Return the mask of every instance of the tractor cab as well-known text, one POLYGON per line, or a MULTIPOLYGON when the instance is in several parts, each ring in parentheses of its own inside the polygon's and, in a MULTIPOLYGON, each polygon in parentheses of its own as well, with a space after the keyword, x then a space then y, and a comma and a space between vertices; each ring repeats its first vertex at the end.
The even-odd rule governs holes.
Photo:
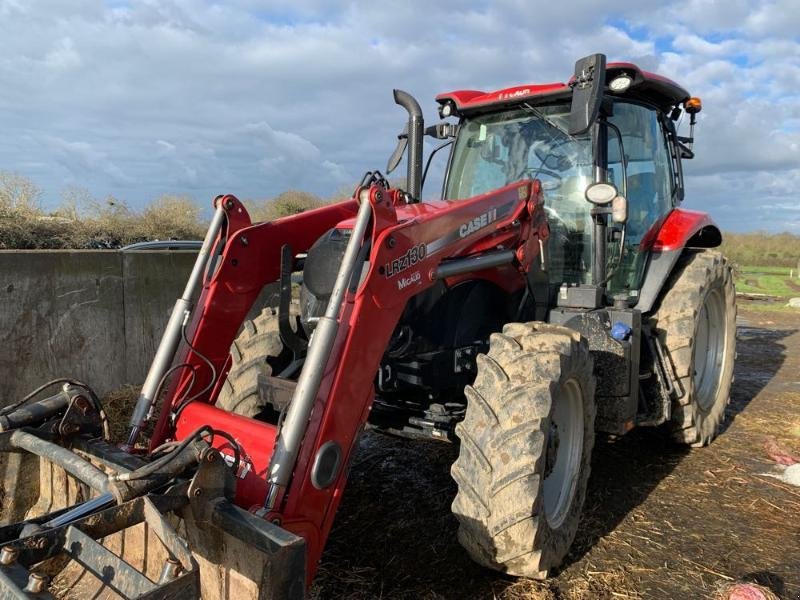
MULTIPOLYGON (((406 432, 415 430, 405 423, 412 397, 419 407, 419 423, 436 423, 430 430, 434 436, 441 422, 453 422, 449 389, 457 396, 475 372, 475 365, 463 358, 487 351, 490 331, 499 331, 507 321, 531 319, 569 327, 585 335, 599 368, 598 429, 621 434, 635 423, 666 419, 666 399, 640 394, 640 378, 651 372, 652 357, 659 353, 642 331, 667 277, 681 254, 681 247, 667 252, 656 241, 661 232, 670 229, 669 219, 685 218, 689 212, 677 209, 684 196, 681 159, 692 158, 693 128, 701 103, 675 82, 628 63, 607 63, 599 53, 578 60, 569 82, 525 85, 494 91, 460 90, 439 95, 436 99, 443 122, 425 128, 417 101, 403 92, 395 91, 395 101, 409 112, 409 120, 386 170, 392 172, 408 148, 406 205, 397 212, 411 219, 428 211, 448 211, 523 182, 537 182, 547 231, 538 241, 538 258, 522 278, 514 269, 477 272, 466 280, 444 280, 409 302, 397 327, 379 375, 373 422, 406 432), (444 141, 435 151, 450 147, 440 201, 422 200, 422 187, 428 168, 422 169, 422 133, 444 141), (689 137, 679 137, 676 124, 684 112, 689 115, 689 137)), ((691 246, 708 247, 718 244, 718 229, 704 220, 691 246)), ((476 256, 490 247, 466 248, 463 256, 476 256)))
MULTIPOLYGON (((646 244, 648 233, 657 228, 684 197, 680 157, 691 158, 690 138, 678 139, 675 123, 682 113, 681 103, 690 101, 688 92, 670 80, 642 70, 630 63, 613 63, 604 68, 596 63, 596 78, 580 83, 581 71, 568 83, 522 86, 491 92, 457 91, 437 96, 441 116, 459 118, 442 194, 448 200, 473 197, 522 179, 540 179, 544 192, 545 209, 552 234, 547 245, 549 282, 560 288, 587 285, 605 288, 606 299, 625 296, 628 303, 635 304, 642 286, 647 259, 646 244), (604 204, 614 203, 617 210, 607 211, 587 198, 587 189, 594 183, 608 183, 617 191, 606 198, 604 204), (597 118, 574 127, 576 111, 587 115, 587 104, 573 96, 575 86, 597 87, 588 91, 597 118)), ((693 117, 699 107, 694 98, 686 109, 693 117)), ((586 78, 586 66, 580 67, 586 78)))

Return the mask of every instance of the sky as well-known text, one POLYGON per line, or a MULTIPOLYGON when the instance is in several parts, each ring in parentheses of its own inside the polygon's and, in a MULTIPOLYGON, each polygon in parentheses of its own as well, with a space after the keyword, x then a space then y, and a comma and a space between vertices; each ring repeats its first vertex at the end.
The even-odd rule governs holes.
POLYGON ((566 81, 578 57, 601 51, 612 61, 625 60, 672 78, 704 101, 696 133, 696 159, 685 164, 687 194, 684 207, 710 212, 725 230, 800 231, 800 8, 796 0, 647 0, 530 2, 523 0, 331 3, 314 0, 228 0, 216 3, 200 0, 0 0, 0 168, 28 176, 42 188, 44 206, 54 207, 67 187, 84 187, 97 199, 112 195, 137 208, 163 193, 186 194, 206 206, 219 193, 232 193, 241 198, 267 198, 291 188, 328 196, 358 181, 367 169, 384 169, 406 113, 392 102, 392 88, 404 89, 419 98, 428 123, 438 120, 434 95, 454 89, 496 89, 524 83, 566 81))

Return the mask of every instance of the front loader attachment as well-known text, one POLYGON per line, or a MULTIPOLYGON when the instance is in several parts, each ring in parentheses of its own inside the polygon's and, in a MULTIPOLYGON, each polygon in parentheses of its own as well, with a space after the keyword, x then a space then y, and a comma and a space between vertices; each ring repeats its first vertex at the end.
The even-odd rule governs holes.
POLYGON ((104 588, 122 598, 154 598, 199 597, 199 570, 196 562, 161 510, 166 510, 176 499, 152 498, 144 496, 57 527, 42 528, 47 522, 58 519, 47 515, 0 528, 0 539, 3 545, 0 551, 0 598, 23 598, 27 597, 52 598, 50 587, 52 570, 48 565, 63 560, 67 566, 55 575, 56 589, 66 595, 87 597, 104 588), (113 542, 106 545, 96 540, 108 537, 128 538, 129 546, 137 546, 143 559, 138 565, 129 563, 118 554, 122 548, 113 542), (148 568, 161 561, 161 567, 157 577, 148 576, 148 568), (129 543, 134 533, 139 533, 137 543, 129 543), (146 531, 151 535, 140 535, 146 531))
POLYGON ((303 540, 231 503, 236 487, 233 472, 214 445, 214 431, 209 426, 145 459, 121 450, 102 438, 102 410, 83 388, 68 386, 58 395, 5 412, 0 419, 0 598, 120 598, 124 599, 225 598, 303 598, 305 586, 305 546, 303 540))
MULTIPOLYGON (((111 444, 108 422, 97 397, 86 384, 66 379, 49 382, 20 401, 0 409, 0 598, 119 598, 302 599, 322 545, 310 523, 289 522, 269 512, 277 496, 284 494, 305 426, 293 413, 311 408, 312 392, 289 413, 282 427, 225 411, 213 405, 227 374, 230 344, 264 285, 276 281, 282 272, 286 290, 290 292, 291 247, 302 254, 330 227, 357 214, 357 202, 348 201, 272 222, 253 225, 245 208, 232 196, 220 196, 214 200, 215 214, 182 295, 177 300, 120 445, 111 444), (66 384, 57 395, 39 400, 41 393, 58 383, 66 384), (269 468, 275 453, 281 461, 280 468, 269 468)), ((336 323, 321 324, 317 338, 335 338, 336 323)), ((362 232, 369 219, 370 203, 360 209, 362 232)), ((340 297, 349 278, 341 275, 340 297)))

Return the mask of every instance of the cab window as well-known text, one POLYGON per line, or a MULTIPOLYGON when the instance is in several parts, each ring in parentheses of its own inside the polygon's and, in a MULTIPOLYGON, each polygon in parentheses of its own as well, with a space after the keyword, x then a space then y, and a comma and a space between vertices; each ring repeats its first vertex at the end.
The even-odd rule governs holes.
POLYGON ((627 291, 633 296, 637 296, 641 284, 647 256, 639 247, 646 232, 672 209, 674 185, 672 165, 666 137, 657 111, 646 106, 625 102, 617 102, 614 107, 614 115, 608 120, 618 129, 621 136, 624 156, 620 156, 620 146, 616 134, 609 132, 608 157, 609 177, 628 200, 628 218, 625 234, 625 251, 622 259, 610 282, 611 291, 616 293, 627 291), (628 179, 623 183, 622 160, 624 160, 628 179))

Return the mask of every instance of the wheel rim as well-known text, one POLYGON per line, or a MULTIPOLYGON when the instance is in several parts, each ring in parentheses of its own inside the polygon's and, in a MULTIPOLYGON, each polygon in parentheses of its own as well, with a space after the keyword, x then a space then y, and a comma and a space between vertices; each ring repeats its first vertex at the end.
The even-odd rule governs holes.
POLYGON ((721 377, 725 356, 726 329, 725 324, 725 302, 719 290, 712 290, 707 294, 698 316, 698 321, 695 334, 694 363, 694 372, 693 379, 697 404, 703 412, 707 412, 714 404, 721 377))
POLYGON ((552 414, 545 458, 545 475, 543 483, 543 500, 545 516, 551 528, 556 529, 564 522, 570 509, 577 485, 581 464, 584 434, 583 403, 582 391, 576 380, 570 379, 562 386, 560 395, 556 400, 552 414))

